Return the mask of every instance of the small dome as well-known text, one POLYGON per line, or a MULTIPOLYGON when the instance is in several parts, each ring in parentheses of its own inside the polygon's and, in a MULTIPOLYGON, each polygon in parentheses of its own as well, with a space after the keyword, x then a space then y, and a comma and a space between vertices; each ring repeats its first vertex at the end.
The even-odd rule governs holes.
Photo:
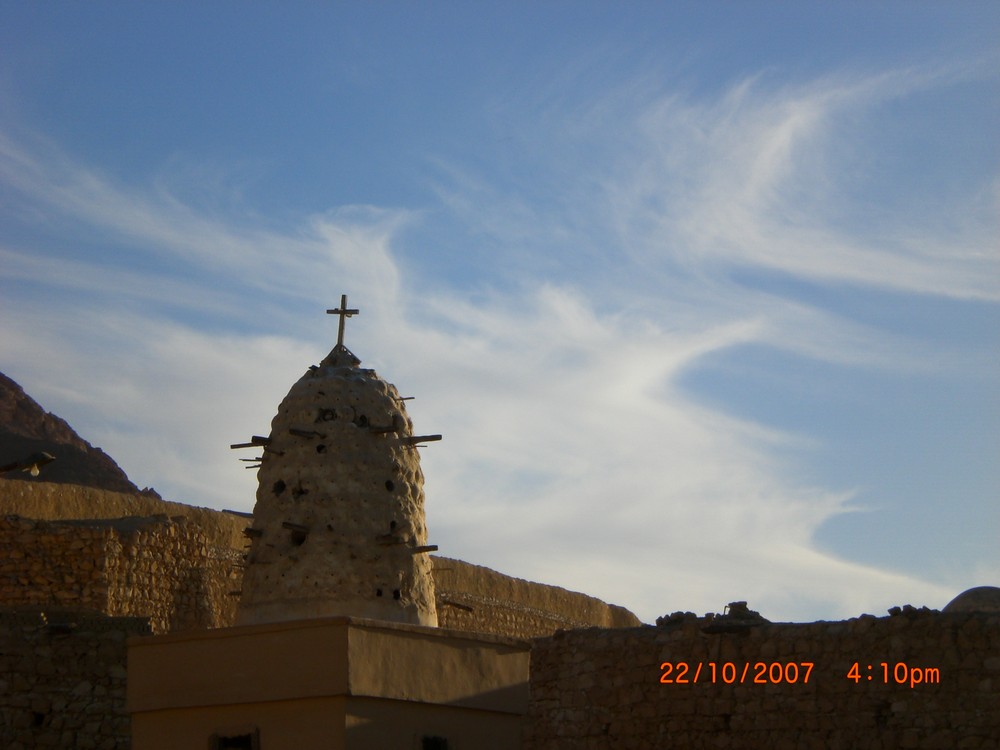
POLYGON ((956 612, 1000 612, 1000 588, 992 586, 979 586, 967 590, 956 597, 944 607, 943 612, 951 613, 956 612))

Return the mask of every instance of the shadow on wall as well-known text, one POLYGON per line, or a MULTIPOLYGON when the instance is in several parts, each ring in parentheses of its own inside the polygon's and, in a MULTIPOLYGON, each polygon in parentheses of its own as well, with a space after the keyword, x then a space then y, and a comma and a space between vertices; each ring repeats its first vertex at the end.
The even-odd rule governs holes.
POLYGON ((458 750, 462 748, 475 748, 479 750, 508 750, 520 748, 524 714, 527 710, 529 690, 526 683, 480 693, 456 703, 445 705, 411 704, 404 701, 388 701, 357 697, 349 698, 347 706, 346 737, 347 747, 376 750, 391 747, 425 750, 458 750), (508 706, 509 712, 471 706, 508 706))

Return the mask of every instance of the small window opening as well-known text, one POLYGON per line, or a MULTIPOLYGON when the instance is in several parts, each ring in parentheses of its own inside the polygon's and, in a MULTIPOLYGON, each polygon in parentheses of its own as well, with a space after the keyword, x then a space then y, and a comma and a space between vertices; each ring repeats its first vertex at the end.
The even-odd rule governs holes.
POLYGON ((448 750, 449 746, 446 738, 438 736, 423 736, 421 740, 421 750, 448 750))
POLYGON ((375 592, 377 597, 381 597, 383 594, 382 590, 381 588, 377 588, 375 592))
POLYGON ((33 712, 32 717, 32 723, 33 727, 42 727, 45 721, 46 715, 43 713, 37 712, 33 712))
POLYGON ((392 492, 394 489, 394 482, 391 480, 386 480, 385 483, 385 487, 387 491, 392 492))
POLYGON ((323 444, 318 444, 316 447, 316 453, 321 454, 325 452, 327 447, 323 444))
POLYGON ((390 522, 390 531, 395 530, 397 526, 397 522, 394 520, 390 522))
POLYGON ((399 589, 395 589, 394 591, 393 589, 393 599, 398 601, 401 597, 401 592, 399 589))
POLYGON ((363 414, 358 417, 358 426, 363 427, 367 427, 369 423, 368 418, 366 415, 363 414))
POLYGON ((273 491, 275 495, 279 495, 283 493, 287 486, 283 480, 279 480, 273 484, 273 491))
POLYGON ((209 746, 211 750, 260 750, 259 731, 255 729, 254 731, 246 734, 228 735, 212 735, 209 746))
POLYGON ((306 540, 307 536, 306 532, 296 531, 291 531, 291 541, 294 546, 302 546, 306 540))

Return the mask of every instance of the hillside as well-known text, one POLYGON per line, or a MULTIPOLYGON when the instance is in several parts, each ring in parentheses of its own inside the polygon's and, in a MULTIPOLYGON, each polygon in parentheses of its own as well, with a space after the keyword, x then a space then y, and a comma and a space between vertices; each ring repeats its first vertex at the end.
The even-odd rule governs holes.
MULTIPOLYGON (((55 457, 55 461, 45 465, 39 478, 43 482, 77 485, 116 492, 137 494, 141 491, 131 482, 126 474, 109 456, 80 437, 66 421, 46 411, 13 380, 0 372, 0 467, 22 461, 35 454, 45 452, 55 457)), ((22 471, 9 471, 0 475, 0 480, 37 481, 30 473, 22 471)), ((142 493, 158 497, 151 489, 142 493)))

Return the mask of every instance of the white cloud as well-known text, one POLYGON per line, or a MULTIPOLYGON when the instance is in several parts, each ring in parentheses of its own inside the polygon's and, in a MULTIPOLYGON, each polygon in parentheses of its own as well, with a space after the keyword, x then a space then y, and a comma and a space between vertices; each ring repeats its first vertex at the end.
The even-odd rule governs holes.
MULTIPOLYGON (((573 260, 585 264, 597 258, 595 274, 621 276, 638 270, 673 293, 675 277, 717 280, 743 268, 775 273, 824 284, 844 284, 964 299, 1000 300, 997 183, 945 182, 939 195, 908 201, 910 186, 898 184, 890 196, 876 193, 877 135, 887 127, 905 132, 906 123, 892 120, 885 111, 904 98, 988 75, 975 66, 946 66, 875 74, 831 76, 797 85, 776 85, 765 75, 748 78, 715 98, 657 92, 654 85, 625 87, 568 110, 510 114, 537 117, 538 145, 522 154, 523 162, 504 163, 497 184, 517 183, 517 189, 502 189, 452 163, 441 168, 455 189, 437 185, 444 200, 489 242, 534 249, 539 270, 547 268, 546 248, 575 245, 573 260), (612 255, 625 270, 605 266, 612 255)), ((930 155, 917 153, 910 160, 929 161, 930 155)))
POLYGON ((545 285, 503 309, 468 311, 457 301, 454 314, 463 333, 452 335, 401 325, 376 343, 383 375, 407 372, 410 381, 400 386, 419 395, 411 410, 419 431, 443 431, 446 440, 424 450, 431 534, 445 553, 477 561, 519 576, 553 581, 635 607, 647 620, 673 609, 720 609, 728 600, 749 597, 775 618, 807 617, 818 608, 845 616, 863 610, 880 611, 902 596, 918 602, 941 591, 915 578, 840 561, 812 550, 812 534, 827 519, 846 510, 851 495, 798 485, 774 449, 809 442, 691 404, 670 385, 675 375, 707 353, 761 337, 762 329, 751 322, 725 328, 666 333, 651 326, 635 331, 632 319, 599 318, 577 294, 545 285))
POLYGON ((845 121, 899 94, 899 88, 919 85, 902 74, 843 82, 832 81, 770 93, 756 80, 734 88, 720 103, 707 106, 671 100, 646 111, 638 135, 643 141, 634 158, 623 163, 608 189, 623 242, 658 257, 671 256, 688 265, 755 267, 822 282, 841 282, 961 298, 1000 300, 1000 256, 997 245, 996 206, 974 201, 946 227, 913 215, 883 216, 879 235, 863 235, 839 224, 835 217, 847 210, 845 195, 860 200, 864 176, 844 167, 855 166, 860 157, 846 153, 859 147, 847 138, 845 121))

